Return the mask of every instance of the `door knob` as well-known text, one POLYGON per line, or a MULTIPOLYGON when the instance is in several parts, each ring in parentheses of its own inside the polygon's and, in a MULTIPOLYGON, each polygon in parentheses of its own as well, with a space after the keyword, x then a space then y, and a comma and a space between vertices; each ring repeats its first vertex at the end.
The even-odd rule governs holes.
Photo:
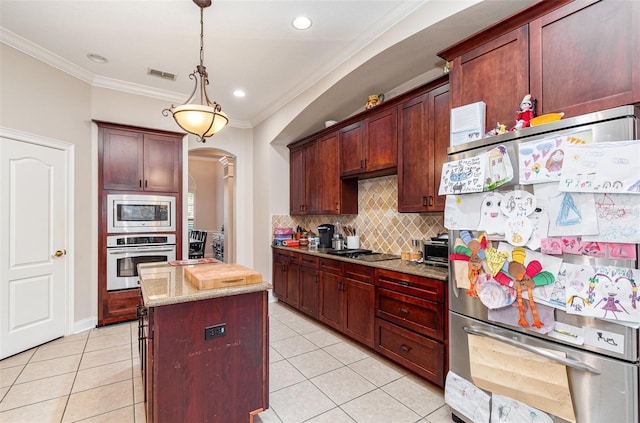
POLYGON ((67 254, 66 250, 57 250, 53 255, 53 257, 60 257, 67 254))

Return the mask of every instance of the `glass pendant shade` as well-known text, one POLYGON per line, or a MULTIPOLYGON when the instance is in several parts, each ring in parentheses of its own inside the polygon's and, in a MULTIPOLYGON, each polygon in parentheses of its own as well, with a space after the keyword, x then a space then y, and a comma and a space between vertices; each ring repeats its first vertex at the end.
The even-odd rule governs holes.
POLYGON ((184 104, 175 107, 173 110, 173 116, 177 124, 184 130, 189 133, 197 135, 202 139, 213 135, 221 130, 228 124, 229 120, 226 114, 214 107, 196 104, 184 104))

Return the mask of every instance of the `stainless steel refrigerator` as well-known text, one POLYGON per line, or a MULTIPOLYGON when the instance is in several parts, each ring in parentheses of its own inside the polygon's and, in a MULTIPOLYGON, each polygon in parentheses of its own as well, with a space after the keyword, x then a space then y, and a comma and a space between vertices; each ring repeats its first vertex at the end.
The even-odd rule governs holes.
MULTIPOLYGON (((637 324, 620 324, 613 321, 571 314, 558 308, 553 311, 555 321, 572 327, 595 331, 602 336, 603 340, 615 339, 620 348, 599 347, 597 343, 584 343, 580 345, 570 339, 537 332, 519 325, 499 323, 489 319, 489 309, 478 299, 466 295, 465 289, 457 288, 454 266, 450 265, 449 276, 449 370, 468 381, 472 381, 469 347, 469 337, 489 338, 503 345, 514 346, 518 349, 549 357, 566 367, 576 421, 582 423, 624 422, 639 422, 639 330, 637 324), (563 356, 556 356, 548 352, 559 352, 563 356)), ((497 191, 505 191, 517 189, 532 191, 532 185, 519 185, 518 153, 523 143, 552 136, 561 136, 586 131, 591 133, 594 143, 638 139, 639 109, 631 105, 566 119, 536 127, 529 128, 488 138, 472 143, 449 147, 449 162, 471 157, 491 150, 500 145, 505 146, 514 170, 514 176, 512 181, 500 187, 497 191)), ((638 257, 640 250, 635 244, 636 260, 616 260, 579 255, 564 254, 561 258, 565 261, 575 263, 590 263, 638 269, 638 257)), ((474 420, 452 405, 452 420, 469 422, 474 420)), ((454 242, 460 235, 459 230, 449 230, 450 250, 454 249, 454 242)), ((552 415, 553 422, 567 422, 560 417, 552 415)), ((631 160, 640 161, 640 157, 632 157, 631 160)), ((492 241, 493 245, 499 240, 498 236, 492 241)), ((635 223, 640 227, 640 221, 635 223)))

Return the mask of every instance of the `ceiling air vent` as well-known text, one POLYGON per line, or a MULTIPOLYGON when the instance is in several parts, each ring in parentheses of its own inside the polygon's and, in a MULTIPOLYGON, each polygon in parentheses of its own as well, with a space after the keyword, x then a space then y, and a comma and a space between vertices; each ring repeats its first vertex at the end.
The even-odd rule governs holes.
POLYGON ((175 74, 155 69, 148 69, 148 74, 154 76, 169 80, 174 81, 176 80, 176 76, 175 74))

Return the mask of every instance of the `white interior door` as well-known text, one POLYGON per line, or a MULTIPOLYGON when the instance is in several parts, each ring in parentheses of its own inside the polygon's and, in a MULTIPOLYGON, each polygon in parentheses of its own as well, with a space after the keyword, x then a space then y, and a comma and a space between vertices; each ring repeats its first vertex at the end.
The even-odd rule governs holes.
POLYGON ((63 149, 14 140, 0 135, 0 210, 0 227, 2 235, 0 239, 0 359, 15 354, 64 335, 67 311, 67 284, 66 229, 67 183, 67 154, 63 149))

